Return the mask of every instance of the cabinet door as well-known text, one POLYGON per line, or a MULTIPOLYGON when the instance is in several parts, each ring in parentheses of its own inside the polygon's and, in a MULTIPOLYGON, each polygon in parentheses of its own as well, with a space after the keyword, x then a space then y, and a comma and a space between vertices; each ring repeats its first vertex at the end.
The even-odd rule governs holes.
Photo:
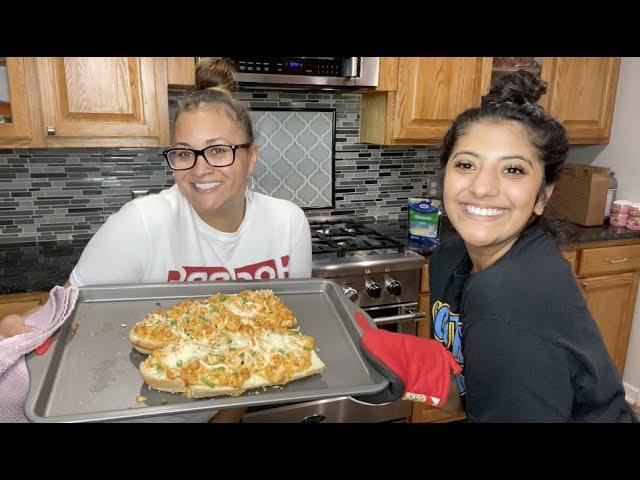
POLYGON ((167 144, 169 127, 166 58, 132 57, 50 57, 37 59, 38 75, 42 100, 43 118, 47 134, 47 146, 119 146, 142 147, 163 146, 167 144))
POLYGON ((491 76, 492 58, 477 57, 434 58, 427 57, 407 57, 398 59, 397 102, 394 116, 393 133, 394 140, 424 143, 439 143, 450 126, 453 119, 461 112, 480 104, 481 97, 488 89, 491 76))
POLYGON ((38 130, 39 124, 32 125, 32 118, 38 119, 39 96, 33 70, 33 59, 20 57, 0 57, 0 147, 42 147, 42 135, 38 130))
POLYGON ((621 373, 623 372, 630 332, 633 312, 638 284, 638 272, 595 277, 588 277, 578 280, 590 310, 599 328, 607 348, 616 366, 621 373))
POLYGON ((167 57, 167 68, 168 84, 174 86, 195 86, 195 71, 196 61, 195 57, 167 57))
POLYGON ((609 140, 618 81, 620 62, 620 57, 546 57, 543 62, 542 77, 548 84, 548 93, 542 97, 541 102, 548 112, 565 126, 571 144, 606 144, 609 140))
POLYGON ((0 295, 0 319, 8 315, 14 314, 23 315, 39 305, 43 305, 47 300, 49 296, 49 292, 34 292, 31 293, 0 295))

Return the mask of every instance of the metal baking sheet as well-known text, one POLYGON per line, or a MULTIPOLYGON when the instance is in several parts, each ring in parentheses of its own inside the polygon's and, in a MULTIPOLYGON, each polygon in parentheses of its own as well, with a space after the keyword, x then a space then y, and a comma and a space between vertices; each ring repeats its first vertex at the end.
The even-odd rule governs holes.
POLYGON ((62 327, 55 333, 51 347, 43 356, 28 354, 27 363, 31 377, 30 391, 25 406, 25 414, 31 422, 86 422, 124 420, 177 413, 200 412, 222 408, 256 406, 380 392, 389 384, 362 356, 358 343, 360 334, 353 317, 358 308, 344 296, 339 286, 331 280, 313 279, 228 282, 199 282, 139 285, 81 287, 75 309, 62 327), (278 387, 248 391, 241 396, 192 399, 176 394, 149 389, 142 379, 137 366, 147 357, 133 349, 128 337, 131 327, 151 311, 168 308, 186 298, 205 298, 216 292, 237 293, 245 289, 272 289, 295 314, 303 332, 315 338, 319 356, 326 366, 325 372, 278 387), (139 395, 147 397, 143 404, 136 401, 139 395))

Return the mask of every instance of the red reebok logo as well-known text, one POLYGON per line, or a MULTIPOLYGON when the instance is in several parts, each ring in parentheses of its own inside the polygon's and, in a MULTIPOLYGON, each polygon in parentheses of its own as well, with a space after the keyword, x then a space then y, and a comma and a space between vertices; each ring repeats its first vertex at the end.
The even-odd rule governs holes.
POLYGON ((274 259, 270 259, 260 262, 236 268, 231 272, 224 267, 220 266, 185 266, 181 267, 177 270, 168 270, 167 282, 186 281, 209 281, 232 280, 251 280, 284 279, 289 278, 289 255, 274 259))

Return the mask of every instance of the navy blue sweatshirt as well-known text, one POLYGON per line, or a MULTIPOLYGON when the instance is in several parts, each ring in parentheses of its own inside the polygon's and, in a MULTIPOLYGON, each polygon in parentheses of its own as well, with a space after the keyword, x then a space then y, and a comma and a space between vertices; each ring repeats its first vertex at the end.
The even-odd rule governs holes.
POLYGON ((635 416, 625 401, 621 377, 614 365, 569 266, 550 234, 535 224, 524 232, 508 253, 487 269, 471 274, 472 265, 464 244, 460 238, 440 246, 430 260, 430 290, 433 319, 432 335, 452 351, 465 370, 458 380, 469 421, 492 422, 634 422, 635 416))

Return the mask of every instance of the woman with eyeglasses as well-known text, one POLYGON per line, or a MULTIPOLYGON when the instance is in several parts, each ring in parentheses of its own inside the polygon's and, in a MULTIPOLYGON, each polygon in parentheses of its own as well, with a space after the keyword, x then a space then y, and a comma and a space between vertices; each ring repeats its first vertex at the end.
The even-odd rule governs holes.
MULTIPOLYGON (((173 173, 175 185, 159 193, 130 201, 107 220, 90 240, 70 276, 69 283, 76 286, 96 284, 156 283, 162 282, 302 278, 311 277, 311 238, 309 225, 303 210, 291 202, 251 191, 251 177, 259 154, 248 110, 229 93, 236 87, 234 69, 224 60, 205 59, 198 64, 196 70, 197 89, 180 99, 174 119, 173 146, 162 153, 173 173)), ((205 412, 167 417, 154 417, 149 421, 208 421, 215 412, 205 412)), ((222 410, 213 421, 238 421, 244 409, 222 410)), ((6 324, 8 333, 19 332, 22 327, 13 315, 6 324)))

